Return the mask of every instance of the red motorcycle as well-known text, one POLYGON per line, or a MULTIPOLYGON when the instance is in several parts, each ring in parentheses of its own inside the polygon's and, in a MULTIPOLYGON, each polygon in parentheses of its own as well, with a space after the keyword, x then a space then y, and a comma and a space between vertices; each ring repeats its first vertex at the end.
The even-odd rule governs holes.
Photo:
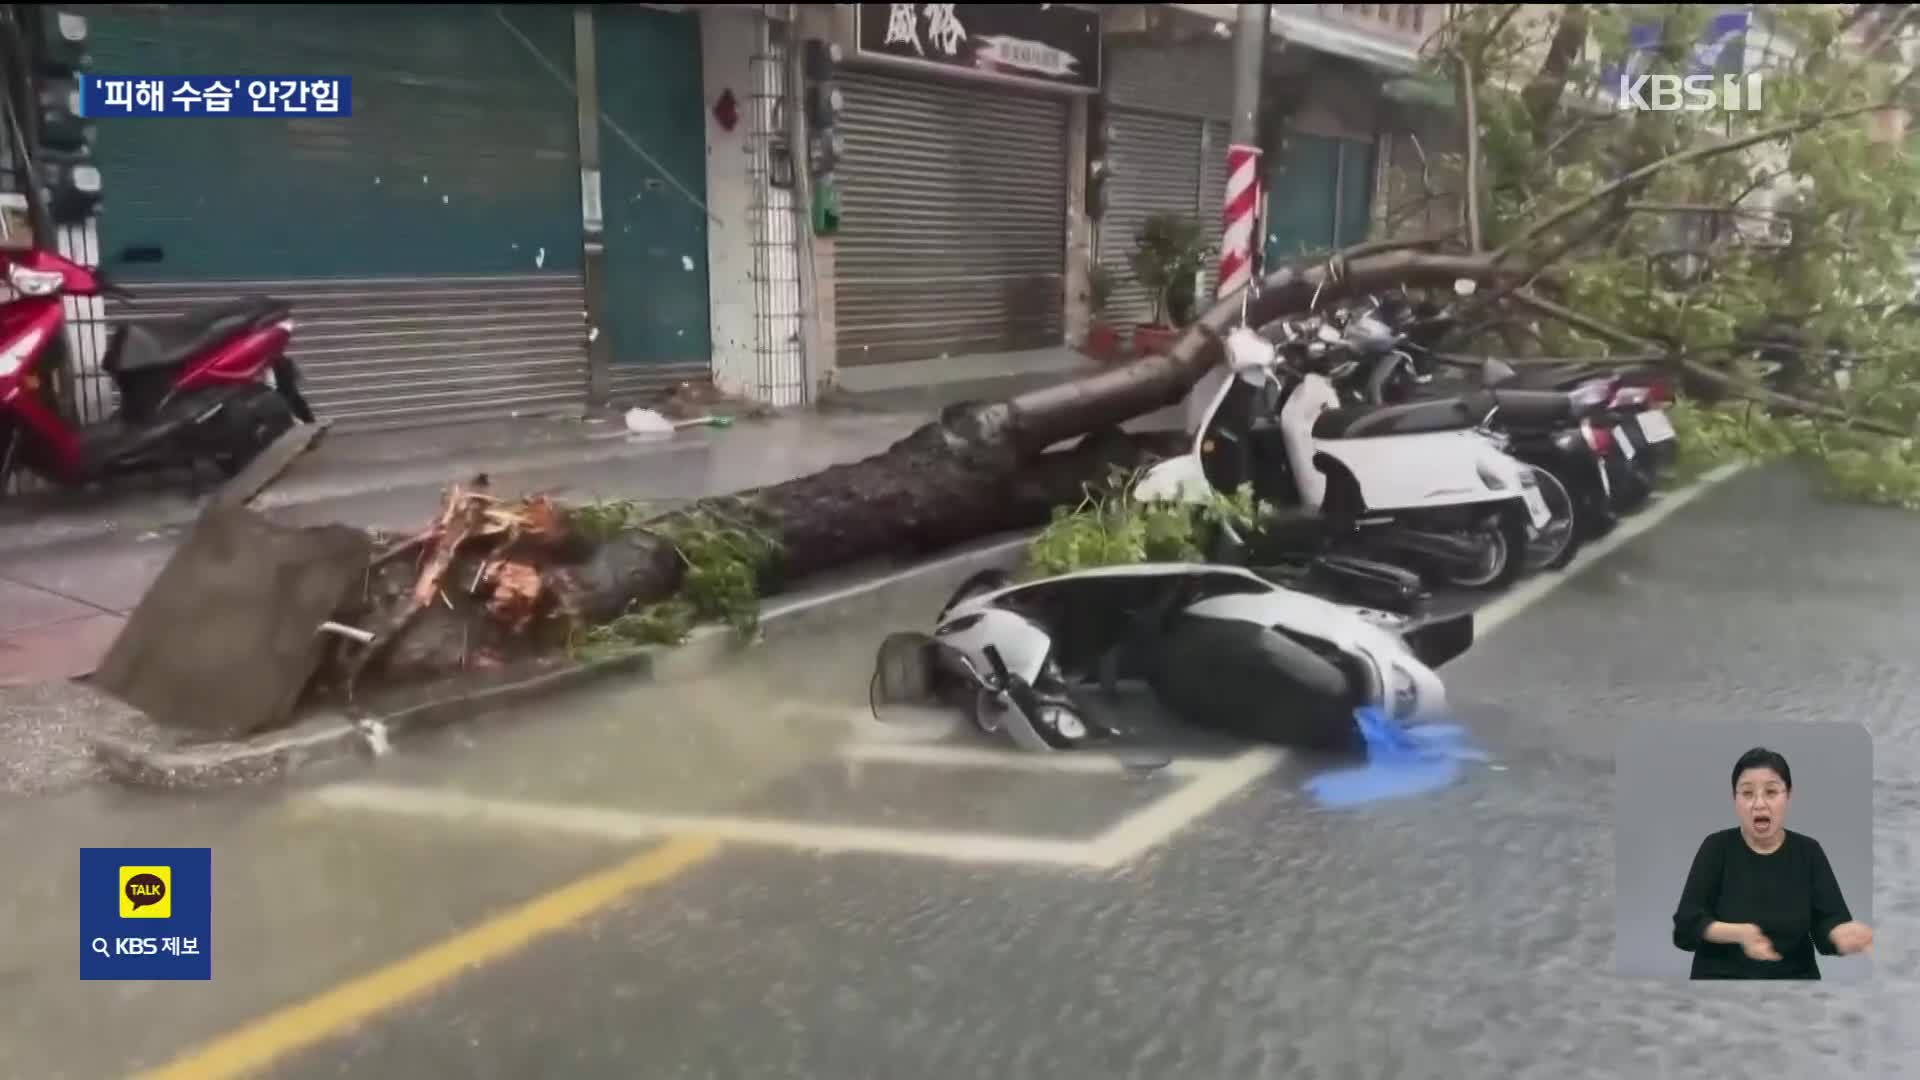
MULTIPOLYGON (((64 487, 77 487, 128 474, 185 468, 193 477, 205 462, 231 477, 296 423, 315 419, 299 389, 299 373, 285 352, 294 330, 290 304, 263 296, 203 306, 179 317, 118 324, 111 333, 101 364, 120 394, 116 415, 76 429, 52 403, 48 358, 64 347, 63 296, 132 296, 105 275, 44 250, 0 250, 0 265, 16 297, 0 305, 0 492, 5 492, 14 469, 24 468, 64 487)), ((125 261, 159 261, 158 249, 133 249, 125 261)))

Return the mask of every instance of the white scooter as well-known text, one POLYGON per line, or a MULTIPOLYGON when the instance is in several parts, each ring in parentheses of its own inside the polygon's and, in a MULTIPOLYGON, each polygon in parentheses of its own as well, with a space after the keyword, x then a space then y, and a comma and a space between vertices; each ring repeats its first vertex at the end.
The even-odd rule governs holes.
POLYGON ((1342 605, 1277 585, 1246 569, 1215 564, 1161 563, 1093 569, 1015 584, 999 571, 983 572, 961 586, 938 617, 926 658, 970 703, 975 724, 987 734, 1004 735, 1026 750, 1068 750, 1116 735, 1075 688, 1097 679, 1111 695, 1118 680, 1143 678, 1167 705, 1191 723, 1269 741, 1318 748, 1350 747, 1357 736, 1353 710, 1372 705, 1404 725, 1445 719, 1447 695, 1435 668, 1468 650, 1473 638, 1473 615, 1463 612, 1420 623, 1392 614, 1342 605))
MULTIPOLYGON (((1201 504, 1251 483, 1255 496, 1311 525, 1316 542, 1388 559, 1410 560, 1447 584, 1468 588, 1504 587, 1524 571, 1526 544, 1553 519, 1531 471, 1504 451, 1505 437, 1486 428, 1487 416, 1436 417, 1430 402, 1418 410, 1400 406, 1341 407, 1340 395, 1327 377, 1286 364, 1278 347, 1244 326, 1225 339, 1229 376, 1221 380, 1198 428, 1192 452, 1154 465, 1135 487, 1134 498, 1201 504)), ((1338 342, 1340 332, 1322 324, 1314 341, 1303 341, 1298 327, 1281 324, 1291 349, 1338 342)), ((1283 519, 1271 531, 1285 532, 1283 519)))

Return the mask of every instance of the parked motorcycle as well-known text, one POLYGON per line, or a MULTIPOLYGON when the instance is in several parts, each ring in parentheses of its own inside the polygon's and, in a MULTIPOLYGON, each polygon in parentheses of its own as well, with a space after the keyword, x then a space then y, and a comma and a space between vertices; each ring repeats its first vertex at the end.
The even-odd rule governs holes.
MULTIPOLYGON (((119 407, 111 418, 75 428, 53 404, 49 358, 64 344, 65 316, 62 297, 132 296, 105 275, 42 249, 0 251, 0 270, 17 295, 0 306, 0 492, 16 468, 24 468, 63 486, 76 487, 128 474, 185 468, 193 475, 204 462, 232 476, 297 422, 313 422, 313 413, 300 392, 300 374, 286 351, 295 327, 289 304, 263 296, 204 306, 175 318, 122 323, 113 329, 101 364, 119 392, 119 407)), ((153 262, 163 257, 159 249, 131 249, 122 261, 153 262)))
MULTIPOLYGON (((1504 437, 1486 429, 1484 416, 1430 409, 1419 414, 1379 407, 1342 408, 1338 393, 1326 376, 1285 360, 1280 349, 1250 329, 1238 328, 1223 343, 1230 374, 1214 392, 1189 453, 1154 465, 1134 488, 1136 499, 1200 504, 1250 483, 1257 499, 1280 509, 1282 516, 1262 523, 1263 539, 1283 546, 1304 544, 1414 565, 1450 585, 1474 589, 1507 585, 1525 569, 1527 544, 1555 519, 1531 470, 1504 452, 1504 437)), ((1282 327, 1291 347, 1306 344, 1300 330, 1282 327)), ((1322 325, 1322 341, 1339 333, 1322 325)))
MULTIPOLYGON (((1671 465, 1677 456, 1676 435, 1664 409, 1673 400, 1668 378, 1646 367, 1621 367, 1581 362, 1535 366, 1519 371, 1495 360, 1475 366, 1478 386, 1464 387, 1436 378, 1447 365, 1437 346, 1455 326, 1451 313, 1428 302, 1394 305, 1381 315, 1399 334, 1392 346, 1381 349, 1363 381, 1363 400, 1393 402, 1452 393, 1530 391, 1568 392, 1576 412, 1578 440, 1561 424, 1544 447, 1539 444, 1539 424, 1535 423, 1531 449, 1559 457, 1568 471, 1560 475, 1582 507, 1582 534, 1588 539, 1610 529, 1620 514, 1630 512, 1652 495, 1660 470, 1671 465), (1582 442, 1602 467, 1591 471, 1579 464, 1582 442), (1588 477, 1598 477, 1603 491, 1596 492, 1588 477)), ((1507 409, 1500 426, 1517 434, 1524 410, 1507 409)), ((1551 409, 1534 415, 1553 428, 1551 409)), ((1528 460, 1544 465, 1531 454, 1522 454, 1528 460)))
POLYGON ((1111 698, 1121 680, 1143 680, 1168 707, 1195 725, 1289 745, 1327 749, 1352 748, 1359 738, 1353 711, 1373 706, 1399 723, 1410 724, 1444 718, 1447 698, 1436 668, 1469 649, 1474 623, 1470 611, 1420 623, 1387 613, 1353 608, 1282 587, 1244 568, 1208 564, 1164 563, 1099 568, 1014 584, 1001 570, 982 571, 961 585, 937 617, 932 638, 896 634, 891 651, 914 655, 924 668, 915 679, 894 679, 964 703, 979 731, 1043 753, 1091 746, 1125 736, 1084 689, 1097 681, 1111 698))
POLYGON ((1509 437, 1508 452, 1537 471, 1536 480, 1555 518, 1529 546, 1529 569, 1559 569, 1569 563, 1582 542, 1610 531, 1617 519, 1615 475, 1626 483, 1629 458, 1613 446, 1609 431, 1621 422, 1606 410, 1615 387, 1612 378, 1569 375, 1543 381, 1553 388, 1521 388, 1511 367, 1491 358, 1473 366, 1479 376, 1476 386, 1434 379, 1444 360, 1432 349, 1432 330, 1450 317, 1439 309, 1383 305, 1378 300, 1335 321, 1342 333, 1317 359, 1347 402, 1395 407, 1407 410, 1446 410, 1458 401, 1468 413, 1488 416, 1488 425, 1509 437))

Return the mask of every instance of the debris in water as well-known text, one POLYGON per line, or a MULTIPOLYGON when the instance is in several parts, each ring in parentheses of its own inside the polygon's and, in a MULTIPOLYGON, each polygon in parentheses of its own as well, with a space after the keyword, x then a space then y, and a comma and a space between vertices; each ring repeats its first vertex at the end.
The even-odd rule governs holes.
POLYGON ((636 407, 628 410, 625 415, 626 429, 635 434, 671 434, 675 429, 675 423, 655 410, 636 407))

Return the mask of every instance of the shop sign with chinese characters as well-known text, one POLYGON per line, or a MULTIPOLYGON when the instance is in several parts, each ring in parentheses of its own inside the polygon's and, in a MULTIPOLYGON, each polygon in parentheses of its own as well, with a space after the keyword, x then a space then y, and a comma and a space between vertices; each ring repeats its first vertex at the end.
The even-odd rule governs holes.
POLYGON ((913 4, 859 4, 857 10, 856 50, 862 59, 929 68, 1001 81, 1042 85, 1079 93, 1099 90, 1101 77, 1100 18, 1097 12, 1065 5, 913 4))

